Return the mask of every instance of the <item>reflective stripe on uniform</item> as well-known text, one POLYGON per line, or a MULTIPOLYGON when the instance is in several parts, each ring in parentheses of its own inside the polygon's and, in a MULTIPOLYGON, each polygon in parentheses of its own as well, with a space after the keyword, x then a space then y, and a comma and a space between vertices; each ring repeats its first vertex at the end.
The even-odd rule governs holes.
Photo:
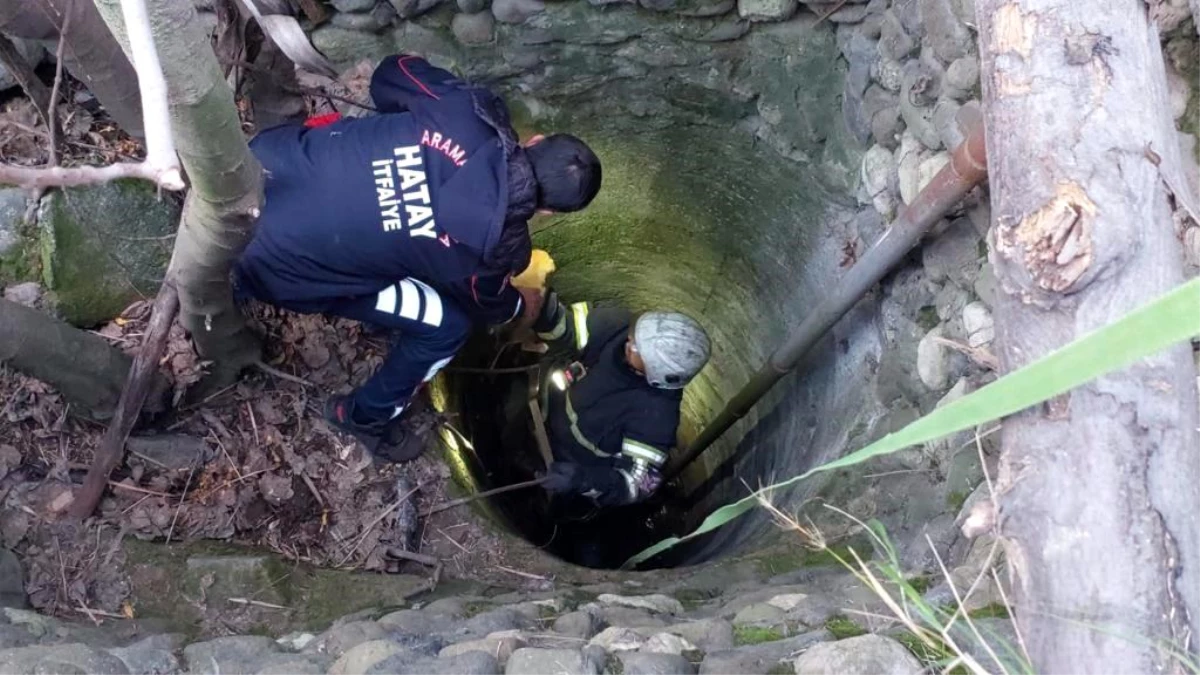
POLYGON ((639 492, 635 478, 626 471, 622 469, 617 469, 618 473, 622 476, 625 481, 629 496, 630 501, 637 501, 639 496, 639 492))
POLYGON ((573 436, 578 443, 598 456, 603 457, 607 457, 611 456, 599 449, 596 445, 586 438, 578 426, 578 416, 575 411, 571 402, 570 392, 566 391, 564 396, 565 400, 565 408, 570 424, 570 428, 573 436))
POLYGON ((589 310, 589 306, 587 302, 573 303, 570 308, 574 323, 575 339, 575 345, 577 350, 582 350, 587 344, 590 336, 588 332, 587 323, 589 310))
POLYGON ((419 320, 428 325, 440 328, 444 313, 442 301, 435 289, 415 279, 406 278, 396 284, 390 285, 378 293, 375 306, 375 310, 411 320, 419 320))
POLYGON ((657 467, 662 466, 666 461, 667 457, 666 453, 650 445, 634 440, 628 438, 624 438, 622 444, 622 448, 621 452, 635 461, 643 461, 657 467))

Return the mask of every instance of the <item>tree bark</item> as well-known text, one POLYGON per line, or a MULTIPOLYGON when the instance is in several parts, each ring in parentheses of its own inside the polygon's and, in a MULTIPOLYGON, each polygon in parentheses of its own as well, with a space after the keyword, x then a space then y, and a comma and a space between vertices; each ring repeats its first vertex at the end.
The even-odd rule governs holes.
POLYGON ((138 86, 133 67, 90 0, 0 0, 0 32, 14 37, 44 41, 58 41, 63 22, 69 14, 69 33, 64 54, 64 65, 71 75, 85 84, 117 124, 129 134, 139 137, 143 135, 138 86))
MULTIPOLYGON (((1173 232, 1174 197, 1162 172, 1176 170, 1175 131, 1170 123, 1159 38, 1140 0, 977 0, 994 226, 989 238, 991 259, 1001 288, 995 306, 999 359, 1010 372, 1121 316, 1183 282, 1181 247, 1173 232)), ((1200 620, 1200 456, 1198 452, 1196 372, 1189 348, 1183 344, 1005 421, 998 485, 999 521, 1015 593, 1015 609, 1036 673, 1182 672, 1178 652, 1195 653, 1200 620)))
MULTIPOLYGON (((43 313, 0 298, 0 361, 20 372, 52 385, 77 412, 96 420, 107 420, 112 416, 131 366, 131 358, 98 336, 76 328, 43 313)), ((164 410, 169 387, 165 378, 156 373, 151 383, 151 394, 145 408, 155 413, 164 410)))
MULTIPOLYGON (((168 275, 179 291, 181 324, 189 331, 201 355, 215 363, 211 383, 231 382, 241 369, 258 361, 261 346, 233 302, 229 271, 248 240, 262 200, 262 169, 247 147, 230 89, 225 82, 208 38, 198 21, 192 4, 186 0, 156 0, 147 3, 150 23, 167 83, 176 148, 191 182, 168 275)), ((118 0, 97 0, 97 7, 122 46, 128 45, 118 0)))

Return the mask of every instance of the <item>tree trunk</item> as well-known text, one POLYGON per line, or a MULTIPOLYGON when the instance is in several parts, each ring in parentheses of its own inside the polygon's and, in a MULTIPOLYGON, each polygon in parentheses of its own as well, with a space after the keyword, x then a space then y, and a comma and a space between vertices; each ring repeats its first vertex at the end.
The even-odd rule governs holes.
MULTIPOLYGON (((0 298, 0 361, 18 371, 52 385, 77 412, 96 420, 106 420, 112 416, 131 365, 131 359, 100 337, 76 328, 43 313, 0 298)), ((164 377, 156 374, 151 384, 152 393, 145 408, 153 412, 164 411, 169 386, 164 377)))
POLYGON ((129 134, 139 137, 143 135, 137 79, 134 70, 91 0, 0 0, 0 32, 19 38, 46 41, 57 41, 65 18, 70 15, 66 48, 63 59, 65 68, 71 75, 85 84, 117 124, 129 134))
MULTIPOLYGON (((191 183, 168 274, 179 290, 181 324, 189 331, 201 355, 215 363, 212 383, 230 382, 240 370, 258 360, 260 345, 233 302, 229 268, 248 242, 262 199, 262 167, 249 151, 230 90, 224 80, 209 40, 197 19, 195 10, 189 0, 155 0, 147 3, 152 30, 169 91, 172 128, 178 152, 191 183)), ((97 0, 97 6, 122 45, 127 45, 119 0, 97 0)))
MULTIPOLYGON (((1162 173, 1176 169, 1175 130, 1170 123, 1160 42, 1140 0, 977 0, 995 227, 988 240, 999 286, 996 305, 998 357, 1010 372, 1121 316, 1183 282, 1182 250, 1172 228, 1173 196, 1162 173)), ((1179 658, 1160 646, 1194 654, 1200 626, 1200 458, 1196 434, 1198 410, 1194 362, 1188 346, 1180 345, 1005 421, 998 485, 999 520, 1015 592, 1015 609, 1036 673, 1182 672, 1179 658)))

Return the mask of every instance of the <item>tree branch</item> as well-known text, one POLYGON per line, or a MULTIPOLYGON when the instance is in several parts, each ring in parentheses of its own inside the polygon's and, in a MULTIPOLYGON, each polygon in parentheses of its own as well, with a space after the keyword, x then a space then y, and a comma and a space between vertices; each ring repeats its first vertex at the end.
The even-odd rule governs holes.
MULTIPOLYGON (((30 188, 42 188, 58 186, 74 186, 104 182, 120 178, 138 178, 152 181, 162 188, 175 191, 185 189, 185 185, 171 130, 166 83, 154 43, 144 0, 121 0, 121 6, 130 42, 130 48, 139 86, 147 149, 147 158, 138 164, 124 163, 101 167, 46 168, 40 169, 0 164, 0 183, 30 188)), ((48 121, 53 124, 53 102, 45 110, 48 121)), ((60 46, 65 38, 65 22, 60 37, 60 46)), ((62 63, 62 51, 60 47, 58 63, 62 63)), ((56 140, 52 132, 51 143, 56 140)))
POLYGON ((170 327, 179 307, 179 298, 174 284, 169 280, 162 285, 154 303, 145 339, 133 362, 113 418, 102 440, 82 487, 76 495, 70 509, 70 515, 77 519, 84 519, 91 515, 102 496, 110 474, 122 459, 125 443, 146 399, 165 349, 170 327))

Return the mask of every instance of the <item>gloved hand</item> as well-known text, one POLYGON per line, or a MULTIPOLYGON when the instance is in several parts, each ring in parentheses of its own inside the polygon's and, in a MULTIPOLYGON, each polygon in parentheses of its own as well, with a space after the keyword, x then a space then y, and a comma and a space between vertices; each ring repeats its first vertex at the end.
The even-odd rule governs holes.
POLYGON ((661 486, 662 480, 662 475, 658 468, 651 466, 645 472, 637 484, 638 496, 639 501, 648 497, 654 493, 661 486))
POLYGON ((545 476, 546 480, 542 483, 543 489, 552 494, 576 493, 583 491, 583 477, 581 467, 574 463, 555 461, 549 468, 545 476))

